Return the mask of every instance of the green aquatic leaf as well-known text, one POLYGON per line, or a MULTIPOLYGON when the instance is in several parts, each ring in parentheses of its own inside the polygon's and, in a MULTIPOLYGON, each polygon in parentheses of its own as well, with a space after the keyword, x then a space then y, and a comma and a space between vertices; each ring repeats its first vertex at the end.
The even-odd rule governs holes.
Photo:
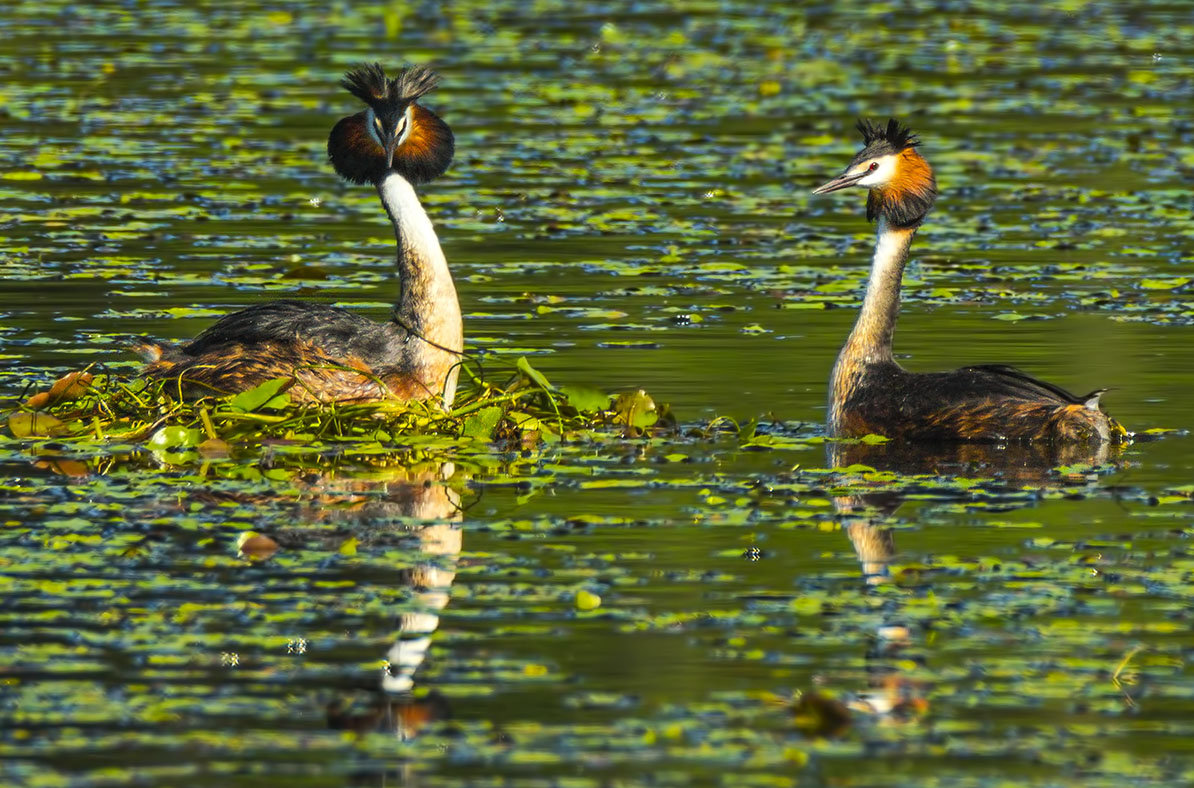
POLYGON ((595 610, 601 606, 602 600, 600 596, 585 589, 582 589, 577 591, 574 597, 574 604, 577 609, 583 612, 595 610))
POLYGON ((162 451, 172 451, 176 452, 192 449, 200 445, 205 439, 202 430, 178 426, 165 426, 157 430, 146 443, 152 449, 162 451))
POLYGON ((262 410, 281 410, 290 406, 291 402, 287 389, 291 388, 294 384, 294 378, 278 378, 266 381, 253 388, 236 395, 227 403, 231 408, 248 413, 256 412, 262 410))
POLYGON ((516 365, 517 369, 530 381, 540 388, 546 391, 552 391, 553 387, 544 375, 533 367, 525 356, 518 358, 516 365))
POLYGON ((1191 280, 1186 277, 1171 278, 1173 279, 1149 278, 1145 278, 1140 281, 1140 286, 1142 289, 1155 290, 1164 290, 1175 289, 1187 285, 1191 280))
POLYGON ((595 413, 606 410, 610 404, 610 395, 593 387, 581 385, 562 386, 559 391, 566 399, 568 404, 574 408, 580 413, 595 413))
POLYGON ((504 413, 503 409, 499 406, 490 406, 479 410, 471 414, 465 419, 461 432, 461 437, 471 437, 486 440, 491 439, 496 428, 504 413))
POLYGON ((637 391, 620 394, 614 402, 614 409, 620 422, 630 427, 641 429, 654 425, 658 421, 659 413, 655 402, 644 390, 637 391))
POLYGON ((8 419, 8 428, 15 438, 53 437, 65 434, 68 430, 67 426, 59 419, 52 415, 40 412, 22 412, 13 413, 8 419))

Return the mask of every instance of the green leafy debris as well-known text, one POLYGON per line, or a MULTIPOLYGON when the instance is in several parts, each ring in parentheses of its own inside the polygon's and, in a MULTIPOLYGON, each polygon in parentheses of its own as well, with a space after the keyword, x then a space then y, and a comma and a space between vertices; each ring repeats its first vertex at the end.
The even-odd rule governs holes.
MULTIPOLYGON (((430 402, 383 401, 357 404, 303 404, 292 402, 287 391, 295 382, 289 378, 274 379, 229 397, 204 397, 195 401, 177 400, 172 382, 97 375, 71 399, 62 399, 47 412, 18 409, 8 415, 9 434, 18 439, 55 438, 79 441, 144 441, 151 450, 177 454, 196 450, 209 459, 228 455, 238 444, 254 446, 268 440, 302 444, 317 450, 322 442, 392 443, 434 436, 442 438, 511 441, 525 446, 619 427, 640 433, 660 422, 661 409, 642 390, 623 395, 611 406, 611 396, 588 386, 572 386, 558 389, 523 357, 515 363, 516 375, 502 387, 471 377, 448 412, 430 402)), ((668 430, 675 425, 666 418, 659 428, 668 430)))

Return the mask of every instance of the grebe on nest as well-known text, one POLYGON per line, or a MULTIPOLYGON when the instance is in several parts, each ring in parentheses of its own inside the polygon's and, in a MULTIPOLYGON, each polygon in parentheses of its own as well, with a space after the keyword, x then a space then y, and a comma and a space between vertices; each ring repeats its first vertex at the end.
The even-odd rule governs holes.
POLYGON ((893 118, 883 128, 862 120, 858 123, 865 145, 841 175, 816 189, 813 194, 823 194, 854 186, 868 187, 867 219, 878 220, 877 240, 872 269, 859 317, 838 357, 831 376, 828 426, 831 436, 858 437, 873 433, 896 439, 920 441, 1003 441, 1116 442, 1127 437, 1125 429, 1099 409, 1100 389, 1081 398, 1005 365, 970 366, 952 372, 916 373, 903 369, 892 357, 892 340, 898 311, 901 279, 912 238, 936 199, 936 184, 931 168, 915 149, 920 140, 893 118))
POLYGON ((389 79, 378 63, 350 69, 340 84, 368 106, 363 111, 338 121, 328 139, 328 156, 338 175, 355 184, 372 183, 377 189, 396 235, 399 294, 388 322, 378 323, 338 307, 286 299, 253 306, 226 316, 182 347, 145 340, 137 348, 151 362, 144 372, 150 377, 177 380, 186 396, 240 392, 272 379, 294 376, 291 398, 308 401, 373 401, 392 398, 404 400, 438 398, 448 408, 454 399, 463 340, 462 318, 454 283, 433 227, 412 186, 428 182, 445 172, 454 154, 454 137, 447 124, 416 101, 436 86, 439 77, 424 67, 405 68, 389 79))

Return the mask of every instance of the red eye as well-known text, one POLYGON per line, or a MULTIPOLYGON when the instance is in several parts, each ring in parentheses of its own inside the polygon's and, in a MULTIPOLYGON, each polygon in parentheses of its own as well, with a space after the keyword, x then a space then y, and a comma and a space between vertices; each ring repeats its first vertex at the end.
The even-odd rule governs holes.
POLYGON ((878 169, 879 165, 876 160, 869 165, 868 172, 872 172, 878 169))

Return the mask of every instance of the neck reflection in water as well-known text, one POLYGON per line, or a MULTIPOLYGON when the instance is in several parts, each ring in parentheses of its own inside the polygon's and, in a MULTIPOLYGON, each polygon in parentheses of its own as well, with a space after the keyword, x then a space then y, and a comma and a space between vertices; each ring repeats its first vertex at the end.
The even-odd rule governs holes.
POLYGON ((376 686, 362 687, 372 695, 368 701, 356 703, 348 697, 339 697, 327 705, 328 727, 363 732, 377 731, 391 733, 402 739, 414 738, 428 725, 451 716, 446 700, 434 690, 418 697, 414 693, 417 674, 426 659, 443 610, 448 603, 462 545, 463 512, 460 493, 444 483, 454 472, 451 462, 437 469, 414 474, 399 482, 387 482, 384 496, 338 514, 341 519, 370 523, 375 527, 400 528, 410 535, 410 547, 419 552, 413 565, 401 573, 401 582, 410 588, 409 604, 397 615, 397 627, 389 647, 379 644, 380 675, 376 686))
MULTIPOLYGON (((891 441, 876 444, 837 442, 828 443, 827 466, 834 468, 861 466, 908 476, 973 479, 990 479, 996 485, 1003 483, 1017 490, 1027 485, 1046 487, 1058 485, 1059 480, 1056 469, 1062 466, 1104 466, 1115 461, 1122 448, 1115 445, 1059 445, 1043 443, 998 445, 974 443, 924 444, 891 441)), ((835 508, 858 556, 865 581, 872 586, 888 581, 888 566, 897 554, 894 538, 887 525, 910 492, 906 489, 898 491, 878 489, 873 493, 861 493, 835 497, 835 508)), ((925 484, 924 493, 940 492, 940 485, 925 484)))
MULTIPOLYGON (((931 497, 946 498, 953 479, 989 479, 988 491, 997 495, 1001 485, 1007 489, 1009 506, 1015 506, 1012 495, 1021 496, 1025 487, 1056 488, 1066 481, 1056 470, 1061 466, 1095 467, 1115 463, 1121 448, 1113 445, 986 444, 917 444, 892 441, 883 443, 830 442, 827 452, 828 467, 882 473, 884 478, 874 480, 875 492, 856 491, 868 482, 851 482, 852 493, 833 498, 838 518, 855 551, 864 583, 871 588, 895 581, 891 569, 898 555, 893 529, 897 511, 911 494, 918 498, 931 497), (906 477, 924 477, 926 483, 893 489, 890 473, 906 477)), ((887 613, 869 638, 865 655, 866 691, 850 693, 852 699, 845 703, 814 690, 803 693, 794 705, 798 719, 808 721, 803 730, 809 735, 836 736, 845 734, 855 713, 897 718, 921 716, 928 711, 928 687, 908 673, 923 667, 922 631, 887 613)), ((973 496, 973 487, 958 496, 973 496)), ((915 532, 907 540, 915 541, 915 532)))

